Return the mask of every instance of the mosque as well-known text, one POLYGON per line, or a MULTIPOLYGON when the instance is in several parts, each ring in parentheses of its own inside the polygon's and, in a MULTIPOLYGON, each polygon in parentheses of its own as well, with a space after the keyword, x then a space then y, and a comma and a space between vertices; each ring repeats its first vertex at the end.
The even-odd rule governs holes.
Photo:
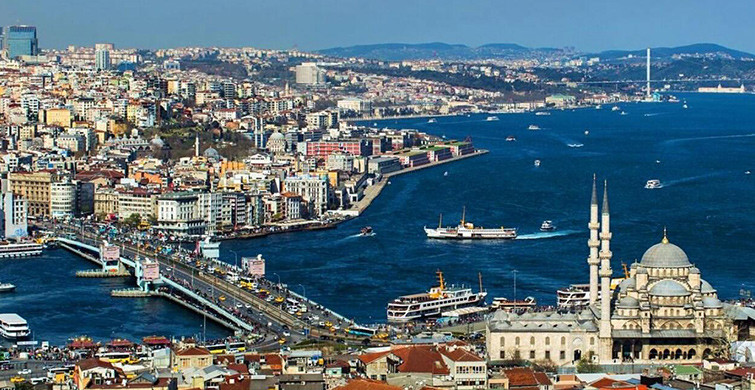
POLYGON ((537 360, 549 360, 560 366, 571 365, 585 358, 603 365, 630 363, 698 363, 708 356, 724 356, 731 341, 753 338, 750 329, 755 329, 755 310, 745 307, 721 303, 713 286, 701 277, 701 271, 691 263, 683 250, 669 241, 665 229, 662 240, 645 251, 639 263, 632 264, 628 276, 612 292, 610 288, 612 275, 610 242, 612 238, 607 188, 604 188, 601 214, 599 219, 597 188, 594 179, 590 206, 589 239, 589 306, 576 312, 557 311, 514 313, 498 311, 487 320, 487 347, 490 361, 500 361, 514 359, 537 360))

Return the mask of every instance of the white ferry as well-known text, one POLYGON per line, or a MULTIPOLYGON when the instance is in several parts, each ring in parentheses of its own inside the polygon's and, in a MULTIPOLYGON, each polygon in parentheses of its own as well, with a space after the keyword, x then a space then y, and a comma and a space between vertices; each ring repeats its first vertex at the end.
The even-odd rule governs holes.
POLYGON ((528 126, 528 130, 535 131, 540 130, 540 127, 537 125, 536 125, 533 124, 528 126))
POLYGON ((486 119, 486 121, 497 121, 500 119, 496 116, 488 116, 486 119))
POLYGON ((30 335, 30 330, 26 320, 14 313, 2 313, 0 316, 0 335, 7 339, 15 340, 16 339, 22 339, 30 335))
POLYGON ((471 288, 450 286, 446 287, 441 270, 436 272, 439 280, 439 286, 430 288, 429 292, 402 296, 397 298, 388 304, 387 309, 387 318, 389 322, 405 322, 430 318, 436 318, 440 316, 442 312, 456 309, 464 307, 477 306, 483 305, 487 292, 481 291, 477 293, 472 292, 471 288))
POLYGON ((566 288, 557 290, 557 307, 561 309, 577 309, 589 305, 590 299, 589 288, 589 284, 573 284, 566 288))
POLYGON ((0 258, 22 257, 31 256, 41 255, 43 247, 43 244, 33 243, 0 243, 0 258))
POLYGON ((659 179, 651 179, 646 182, 645 189, 658 189, 663 188, 663 186, 659 179))
POLYGON ((501 297, 493 298, 493 302, 491 305, 491 310, 503 310, 509 312, 522 312, 530 310, 536 307, 537 303, 534 297, 527 297, 523 300, 509 300, 506 298, 501 297))
POLYGON ((423 227, 428 238, 437 239, 513 239, 517 237, 517 228, 507 228, 503 227, 499 228, 489 229, 481 227, 476 227, 473 223, 465 221, 465 208, 461 220, 458 226, 454 227, 442 227, 442 215, 441 213, 439 224, 437 228, 433 228, 423 227))

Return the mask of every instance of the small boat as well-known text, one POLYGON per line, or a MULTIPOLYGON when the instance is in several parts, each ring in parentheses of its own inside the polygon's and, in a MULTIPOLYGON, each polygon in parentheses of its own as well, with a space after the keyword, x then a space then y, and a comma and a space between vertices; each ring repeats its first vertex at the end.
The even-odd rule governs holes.
POLYGON ((15 290, 16 286, 10 283, 0 283, 0 293, 11 292, 15 290))
POLYGON ((486 119, 486 121, 497 121, 500 119, 496 116, 488 116, 486 119))
POLYGON ((584 146, 583 144, 579 143, 572 143, 567 145, 569 146, 567 147, 574 148, 580 148, 584 146))
POLYGON ((748 170, 744 172, 746 176, 747 175, 750 175, 751 173, 752 172, 748 170))
POLYGON ((587 135, 585 136, 589 135, 589 130, 585 130, 584 133, 584 135, 587 135))
POLYGON ((360 236, 371 236, 373 233, 373 228, 370 226, 365 226, 367 227, 363 227, 360 231, 360 236))
POLYGON ((430 118, 427 123, 435 123, 438 121, 434 118, 430 118))
POLYGON ((682 107, 685 109, 689 108, 688 107, 688 106, 685 102, 685 105, 684 103, 682 107))
POLYGON ((443 175, 444 177, 447 176, 448 176, 448 171, 445 171, 443 175))
POLYGON ((556 230, 556 226, 553 224, 551 220, 546 220, 542 222, 540 229, 540 231, 547 232, 554 231, 556 230))
POLYGON ((541 161, 538 159, 537 158, 534 162, 534 166, 537 167, 539 167, 541 165, 541 161))
POLYGON ((660 164, 662 162, 660 160, 656 160, 656 164, 660 164))
POLYGON ((645 189, 658 189, 663 188, 663 186, 659 179, 651 179, 646 182, 645 189))
POLYGON ((625 115, 629 115, 624 111, 623 111, 619 114, 623 116, 625 115))
POLYGON ((547 116, 551 115, 551 113, 546 111, 538 111, 540 112, 536 112, 535 115, 540 116, 547 116))
POLYGON ((528 126, 528 130, 537 131, 535 130, 540 130, 540 127, 536 125, 533 124, 528 126))
POLYGON ((602 109, 602 106, 599 104, 595 106, 595 109, 599 110, 602 109))
POLYGON ((613 111, 618 111, 621 109, 617 106, 614 106, 610 109, 613 111))
POLYGON ((512 142, 517 140, 515 136, 511 135, 507 137, 506 136, 506 141, 508 142, 512 142))

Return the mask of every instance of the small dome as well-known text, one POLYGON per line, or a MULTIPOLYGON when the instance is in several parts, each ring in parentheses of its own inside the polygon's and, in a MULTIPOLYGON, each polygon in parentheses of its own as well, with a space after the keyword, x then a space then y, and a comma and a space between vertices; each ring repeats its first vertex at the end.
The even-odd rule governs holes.
POLYGON ((621 292, 625 292, 628 288, 636 288, 636 280, 632 277, 633 278, 628 278, 624 280, 620 283, 618 287, 621 292))
POLYGON ((704 297, 702 301, 705 308, 719 308, 723 307, 721 302, 718 298, 714 297, 704 297))
POLYGON ((664 237, 664 241, 649 248, 642 256, 641 264, 646 267, 657 268, 675 268, 690 267, 691 265, 685 252, 677 246, 668 242, 664 237))
POLYGON ((716 291, 709 282, 705 281, 706 280, 701 280, 701 293, 705 294, 706 293, 715 293, 716 291))
POLYGON ((639 304, 638 300, 632 297, 626 296, 628 297, 621 298, 618 302, 617 307, 622 308, 638 308, 639 304))
POLYGON ((646 274, 648 273, 646 268, 642 267, 639 267, 637 270, 637 274, 646 274))
POLYGON ((156 135, 150 142, 153 145, 160 147, 164 146, 164 142, 160 137, 156 135))
POLYGON ((207 158, 213 158, 219 161, 220 157, 220 156, 219 152, 215 149, 211 147, 209 147, 203 152, 203 156, 207 158))
POLYGON ((700 274, 700 270, 696 267, 692 267, 689 272, 691 274, 700 274))
POLYGON ((285 136, 281 133, 276 131, 270 136, 269 140, 285 140, 285 136))
POLYGON ((666 279, 657 283, 651 287, 649 291, 650 295, 668 297, 673 297, 686 296, 690 294, 688 290, 680 283, 670 279, 666 279))

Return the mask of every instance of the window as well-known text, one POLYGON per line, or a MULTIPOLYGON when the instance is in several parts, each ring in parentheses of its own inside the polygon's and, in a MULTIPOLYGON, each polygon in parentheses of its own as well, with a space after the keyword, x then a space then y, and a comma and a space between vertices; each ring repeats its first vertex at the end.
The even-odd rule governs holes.
POLYGON ((561 345, 566 345, 566 340, 565 336, 562 336, 561 341, 561 345))
POLYGON ((531 359, 535 359, 535 352, 534 350, 530 350, 529 357, 531 359))
POLYGON ((505 337, 501 337, 500 340, 500 346, 503 347, 505 346, 505 337))
POLYGON ((551 351, 545 351, 545 358, 546 360, 550 360, 551 357, 550 352, 551 351))
POLYGON ((546 337, 545 340, 545 345, 550 345, 550 337, 546 337))
POLYGON ((535 344, 535 340, 534 336, 530 338, 530 344, 533 345, 535 344))
POLYGON ((516 346, 520 345, 520 338, 517 336, 515 339, 515 345, 518 345, 516 346))
POLYGON ((559 356, 560 360, 565 360, 566 356, 565 351, 560 351, 559 356))
POLYGON ((505 359, 506 355, 505 356, 505 351, 501 350, 499 356, 500 359, 505 359))
POLYGON ((590 340, 590 345, 594 345, 594 337, 591 337, 590 340))

